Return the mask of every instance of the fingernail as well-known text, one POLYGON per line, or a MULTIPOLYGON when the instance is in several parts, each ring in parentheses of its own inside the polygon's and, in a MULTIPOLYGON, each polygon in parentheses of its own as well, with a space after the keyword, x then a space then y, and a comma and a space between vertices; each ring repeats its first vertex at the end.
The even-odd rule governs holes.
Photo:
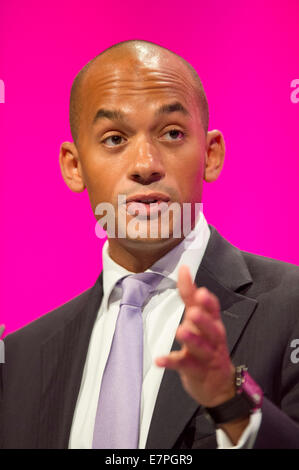
POLYGON ((156 362, 157 365, 161 367, 164 367, 166 365, 167 361, 165 358, 158 358, 156 362), (158 360, 158 365, 157 363, 158 360))

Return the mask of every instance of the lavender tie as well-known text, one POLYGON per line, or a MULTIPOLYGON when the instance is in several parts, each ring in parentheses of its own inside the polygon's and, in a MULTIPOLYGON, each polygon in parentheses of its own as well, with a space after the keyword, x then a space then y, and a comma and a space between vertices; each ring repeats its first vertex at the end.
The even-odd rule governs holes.
POLYGON ((153 292, 162 279, 162 275, 154 273, 139 273, 139 274, 127 276, 120 281, 123 290, 117 322, 111 348, 102 379, 94 430, 93 441, 93 448, 112 449, 138 449, 141 393, 143 377, 143 330, 142 307, 151 292, 153 292))

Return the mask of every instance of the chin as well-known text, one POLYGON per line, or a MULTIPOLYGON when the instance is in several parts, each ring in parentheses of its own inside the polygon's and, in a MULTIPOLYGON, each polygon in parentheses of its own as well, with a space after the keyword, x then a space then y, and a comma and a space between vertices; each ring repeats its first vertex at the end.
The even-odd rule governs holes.
POLYGON ((152 251, 159 250, 167 247, 174 246, 181 242, 182 238, 172 237, 171 235, 167 237, 154 237, 156 238, 148 237, 142 237, 133 238, 127 237, 119 240, 120 243, 133 250, 152 251))

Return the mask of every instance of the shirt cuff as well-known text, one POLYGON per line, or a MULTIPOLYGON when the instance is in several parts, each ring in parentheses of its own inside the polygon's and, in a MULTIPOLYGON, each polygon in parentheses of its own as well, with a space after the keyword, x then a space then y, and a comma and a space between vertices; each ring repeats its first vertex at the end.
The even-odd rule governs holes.
POLYGON ((239 448, 247 449, 251 449, 253 446, 259 430, 261 422, 262 414, 260 409, 250 415, 249 423, 243 432, 239 439, 237 444, 233 446, 233 444, 225 432, 221 429, 216 429, 216 437, 217 441, 218 449, 241 449, 239 448))

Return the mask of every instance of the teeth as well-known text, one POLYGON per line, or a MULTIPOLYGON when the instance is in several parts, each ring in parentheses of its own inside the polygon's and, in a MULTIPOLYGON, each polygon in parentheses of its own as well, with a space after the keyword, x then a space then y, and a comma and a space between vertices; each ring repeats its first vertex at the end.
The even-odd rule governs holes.
POLYGON ((137 202, 149 204, 158 201, 155 199, 149 199, 147 200, 140 200, 137 202))

